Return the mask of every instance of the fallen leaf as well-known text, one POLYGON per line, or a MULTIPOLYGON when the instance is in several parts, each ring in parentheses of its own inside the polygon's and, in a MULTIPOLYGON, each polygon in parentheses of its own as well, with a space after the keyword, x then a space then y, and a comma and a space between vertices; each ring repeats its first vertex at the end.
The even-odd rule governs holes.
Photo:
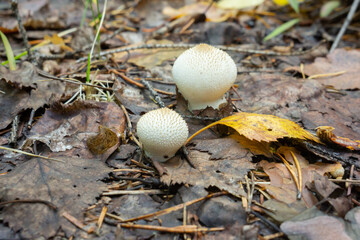
POLYGON ((252 113, 241 112, 225 118, 211 124, 200 130, 191 136, 187 141, 188 142, 194 137, 201 132, 209 128, 218 124, 225 125, 232 128, 242 135, 250 140, 262 141, 267 142, 276 141, 281 138, 292 138, 304 140, 311 140, 315 142, 320 142, 319 139, 308 132, 295 123, 289 120, 277 117, 272 115, 268 115, 252 113))
POLYGON ((230 10, 221 9, 215 5, 211 6, 208 10, 207 8, 209 7, 209 2, 201 1, 199 2, 187 5, 178 9, 177 9, 170 7, 165 7, 163 10, 163 14, 168 16, 172 18, 177 18, 190 15, 202 14, 207 10, 206 13, 206 17, 207 21, 216 22, 221 22, 226 21, 229 17, 237 15, 234 11, 230 10))
POLYGON ((353 212, 359 212, 359 207, 355 208, 345 216, 353 220, 350 222, 345 222, 343 219, 327 215, 314 207, 303 212, 290 220, 286 221, 280 225, 281 230, 288 235, 289 239, 307 239, 311 240, 326 239, 345 239, 343 240, 359 239, 359 233, 360 229, 358 223, 360 222, 352 218, 356 213, 353 212))
POLYGON ((360 140, 353 140, 335 135, 332 131, 336 128, 329 126, 320 126, 318 127, 317 128, 317 135, 322 141, 335 145, 342 147, 344 147, 351 150, 355 150, 359 151, 360 149, 360 140))
POLYGON ((44 204, 34 203, 19 203, 6 205, 2 210, 3 214, 3 221, 8 224, 15 232, 19 231, 22 238, 37 238, 42 236, 47 239, 55 235, 60 227, 65 232, 68 237, 74 234, 78 229, 61 215, 66 212, 81 220, 84 209, 94 203, 100 194, 107 189, 106 184, 99 180, 104 179, 111 170, 103 162, 96 160, 77 158, 67 158, 59 158, 65 162, 48 161, 34 158, 20 165, 11 172, 0 177, 0 181, 2 185, 0 192, 0 197, 1 201, 11 201, 17 199, 23 200, 28 199, 45 200, 50 202, 57 207, 57 211, 55 211, 44 204))
POLYGON ((54 34, 51 36, 45 35, 44 39, 45 41, 49 41, 53 44, 55 45, 59 45, 63 50, 70 52, 74 52, 74 51, 71 47, 67 46, 66 45, 64 40, 56 34, 54 34))
MULTIPOLYGON (((54 154, 59 153, 63 156, 71 156, 75 155, 89 159, 95 158, 105 160, 111 153, 115 151, 120 142, 118 141, 111 147, 106 150, 101 147, 104 152, 99 152, 95 155, 89 151, 86 140, 98 134, 99 125, 105 126, 113 131, 118 136, 124 132, 125 126, 125 117, 123 112, 119 106, 114 103, 90 101, 77 101, 68 105, 58 104, 47 110, 41 119, 32 128, 28 137, 26 145, 31 145, 34 141, 38 141, 47 145, 54 154)), ((107 141, 114 142, 114 138, 107 141)))
MULTIPOLYGON (((270 194, 276 199, 285 203, 290 204, 297 201, 297 188, 292 175, 283 163, 270 162, 263 160, 257 165, 262 168, 269 177, 270 179, 270 185, 267 184, 261 185, 270 194)), ((299 177, 297 171, 291 151, 297 159, 301 168, 302 176, 302 201, 304 201, 307 207, 311 207, 318 202, 314 195, 306 186, 307 183, 311 183, 319 175, 323 176, 326 173, 330 172, 339 167, 339 163, 331 164, 322 163, 318 164, 310 164, 295 148, 287 147, 280 147, 278 151, 290 164, 290 166, 295 173, 297 178, 299 177)))
POLYGON ((274 199, 269 199, 262 204, 265 208, 263 209, 265 213, 271 217, 278 222, 283 222, 292 218, 298 215, 307 209, 307 207, 304 202, 305 201, 296 201, 292 203, 288 204, 278 200, 274 199))
MULTIPOLYGON (((321 74, 326 74, 340 72, 346 72, 337 76, 332 76, 316 79, 321 83, 325 85, 330 85, 338 89, 360 89, 360 50, 355 50, 347 51, 344 49, 335 49, 332 53, 328 54, 326 58, 322 57, 316 58, 314 63, 310 64, 304 65, 304 73, 309 76, 321 74)), ((300 67, 296 69, 300 72, 300 67)))
POLYGON ((226 9, 243 9, 245 8, 257 6, 263 3, 265 1, 263 0, 249 0, 245 1, 237 0, 220 0, 217 4, 218 7, 226 9))
MULTIPOLYGON (((139 49, 137 50, 131 51, 130 55, 126 52, 115 53, 114 58, 116 62, 124 62, 127 58, 128 61, 137 65, 137 66, 144 67, 147 69, 151 69, 158 65, 162 64, 165 60, 174 59, 180 55, 185 49, 139 49)), ((153 40, 146 43, 151 44, 173 44, 173 42, 166 40, 161 40, 157 41, 153 40)), ((135 47, 141 44, 135 44, 126 47, 135 47)))
POLYGON ((99 126, 99 131, 97 135, 92 137, 89 137, 87 141, 87 145, 90 151, 95 154, 102 154, 106 152, 106 151, 114 146, 119 144, 119 138, 115 132, 114 132, 109 128, 103 126, 99 126))
POLYGON ((8 71, 5 67, 0 67, 0 87, 6 94, 1 94, 0 103, 0 129, 6 128, 16 115, 27 109, 32 109, 36 110, 46 104, 51 104, 59 100, 65 92, 65 83, 55 80, 46 79, 39 76, 36 71, 35 66, 28 62, 24 62, 16 71, 8 71))
POLYGON ((240 187, 239 182, 244 180, 244 176, 255 166, 250 162, 252 154, 247 149, 243 148, 234 140, 230 138, 223 139, 199 140, 195 141, 195 146, 190 148, 189 153, 190 162, 196 167, 193 168, 184 160, 175 157, 164 164, 164 166, 167 170, 168 173, 161 176, 161 181, 167 185, 179 183, 184 183, 206 187, 215 186, 220 189, 225 190, 233 194, 245 196, 245 192, 240 187))

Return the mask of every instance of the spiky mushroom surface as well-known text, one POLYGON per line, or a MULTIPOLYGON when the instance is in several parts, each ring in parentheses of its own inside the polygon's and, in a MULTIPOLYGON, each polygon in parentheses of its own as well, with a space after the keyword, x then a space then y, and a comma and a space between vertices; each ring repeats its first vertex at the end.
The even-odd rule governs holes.
POLYGON ((187 124, 183 118, 176 112, 170 109, 166 108, 159 109, 150 111, 142 116, 139 120, 137 124, 137 134, 143 146, 146 155, 152 159, 160 162, 164 162, 174 156, 176 152, 180 149, 187 139, 189 133, 187 124))
POLYGON ((183 52, 174 63, 172 70, 173 78, 179 91, 188 102, 188 107, 190 111, 204 109, 209 106, 219 110, 219 106, 227 102, 224 95, 231 87, 234 83, 237 76, 237 68, 235 63, 231 57, 225 52, 209 45, 205 44, 200 44, 183 52))

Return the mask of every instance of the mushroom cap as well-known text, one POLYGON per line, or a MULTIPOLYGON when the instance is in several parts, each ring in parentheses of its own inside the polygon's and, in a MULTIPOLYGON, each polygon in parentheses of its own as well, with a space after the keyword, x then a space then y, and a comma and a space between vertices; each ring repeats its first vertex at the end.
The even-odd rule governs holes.
POLYGON ((174 156, 176 152, 180 149, 187 139, 189 133, 187 124, 183 118, 176 112, 168 108, 162 108, 160 109, 152 110, 142 116, 139 120, 137 124, 137 134, 139 138, 143 145, 144 150, 146 155, 152 159, 160 162, 164 162, 174 156))
POLYGON ((209 45, 205 44, 200 44, 183 52, 174 63, 172 70, 173 77, 179 91, 188 102, 190 110, 198 110, 206 108, 208 106, 218 109, 222 103, 226 102, 224 95, 235 82, 237 75, 237 68, 232 58, 225 52, 209 45))

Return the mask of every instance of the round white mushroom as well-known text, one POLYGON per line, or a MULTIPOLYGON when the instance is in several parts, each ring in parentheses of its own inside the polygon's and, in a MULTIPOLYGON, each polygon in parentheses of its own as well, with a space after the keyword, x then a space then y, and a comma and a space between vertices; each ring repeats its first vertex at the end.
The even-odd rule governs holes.
POLYGON ((187 139, 189 133, 187 124, 183 118, 176 112, 168 108, 163 108, 159 109, 150 111, 142 116, 139 120, 137 124, 137 134, 143 146, 146 155, 152 159, 160 162, 164 162, 174 156, 176 152, 180 149, 187 139))
POLYGON ((178 57, 173 66, 172 70, 173 78, 177 86, 178 90, 188 102, 189 110, 199 110, 204 109, 208 106, 218 110, 222 104, 227 103, 224 95, 231 87, 234 83, 237 76, 237 68, 232 58, 225 52, 209 45, 205 44, 200 44, 185 51, 178 57))

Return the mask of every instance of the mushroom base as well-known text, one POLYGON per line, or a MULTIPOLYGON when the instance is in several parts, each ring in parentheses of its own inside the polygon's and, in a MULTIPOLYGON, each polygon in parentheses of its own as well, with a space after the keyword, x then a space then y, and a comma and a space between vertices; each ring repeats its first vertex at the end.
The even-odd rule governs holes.
POLYGON ((223 97, 214 101, 202 102, 200 102, 188 101, 188 109, 191 111, 197 110, 201 110, 207 108, 207 107, 211 107, 218 110, 221 108, 221 105, 227 104, 225 97, 223 97))
POLYGON ((174 152, 169 153, 169 152, 164 151, 160 153, 152 153, 152 154, 145 150, 145 152, 146 156, 147 156, 154 161, 163 162, 165 162, 172 158, 176 153, 176 151, 174 152))

